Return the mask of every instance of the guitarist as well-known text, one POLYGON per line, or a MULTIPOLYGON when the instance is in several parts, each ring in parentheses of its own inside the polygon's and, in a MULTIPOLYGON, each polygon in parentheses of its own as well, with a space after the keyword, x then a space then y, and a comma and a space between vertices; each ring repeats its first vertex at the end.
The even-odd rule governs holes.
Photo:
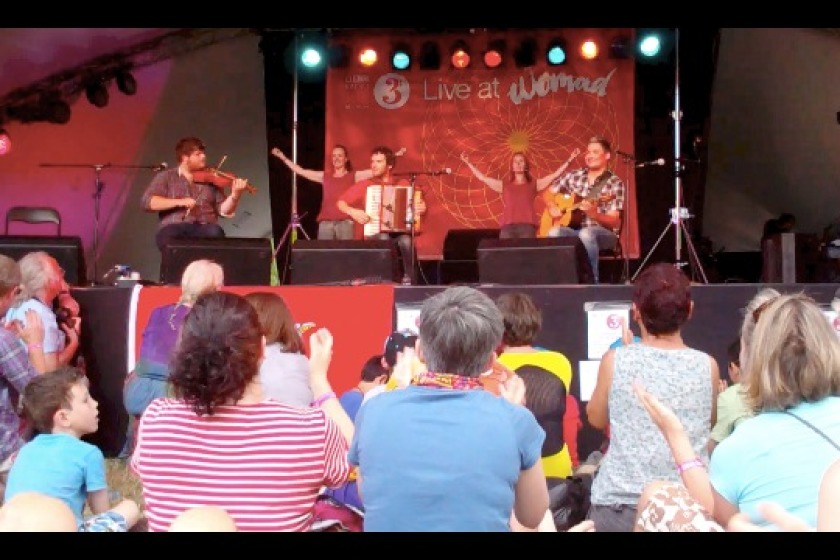
MULTIPOLYGON (((587 252, 592 268, 595 284, 599 283, 598 257, 601 250, 610 250, 615 248, 621 226, 621 214, 625 198, 625 186, 623 181, 608 168, 612 155, 610 142, 603 137, 595 136, 589 139, 584 157, 586 166, 562 175, 549 187, 549 191, 554 194, 564 192, 574 197, 576 209, 572 210, 568 222, 551 228, 546 235, 551 237, 579 236, 587 252), (574 213, 576 210, 580 211, 576 220, 574 213)), ((570 209, 549 205, 548 211, 554 218, 563 218, 570 209)))

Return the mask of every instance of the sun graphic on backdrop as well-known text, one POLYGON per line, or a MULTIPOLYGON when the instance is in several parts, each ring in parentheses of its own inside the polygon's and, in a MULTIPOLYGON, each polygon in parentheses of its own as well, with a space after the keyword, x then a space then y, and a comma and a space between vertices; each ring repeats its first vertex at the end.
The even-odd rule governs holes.
POLYGON ((487 177, 508 180, 513 152, 525 152, 530 169, 536 179, 554 172, 569 156, 575 148, 580 148, 590 136, 609 136, 617 143, 619 134, 615 110, 609 99, 580 93, 569 94, 561 90, 549 96, 518 104, 511 103, 507 98, 493 99, 473 98, 454 107, 444 104, 429 104, 424 115, 421 149, 427 168, 452 167, 452 174, 429 185, 443 209, 462 227, 473 228, 497 227, 504 207, 501 194, 486 187, 459 158, 462 152, 467 153, 471 162, 487 177))

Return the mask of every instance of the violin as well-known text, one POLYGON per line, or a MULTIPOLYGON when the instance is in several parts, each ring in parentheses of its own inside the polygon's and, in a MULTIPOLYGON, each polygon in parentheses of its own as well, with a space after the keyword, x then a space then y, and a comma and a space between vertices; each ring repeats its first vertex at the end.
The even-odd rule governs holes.
MULTIPOLYGON (((235 175, 221 171, 216 168, 209 167, 201 170, 197 170, 192 172, 193 181, 199 183, 204 183, 211 184, 222 189, 231 188, 233 180, 238 179, 235 175)), ((245 190, 252 194, 256 192, 256 187, 248 183, 245 190)))

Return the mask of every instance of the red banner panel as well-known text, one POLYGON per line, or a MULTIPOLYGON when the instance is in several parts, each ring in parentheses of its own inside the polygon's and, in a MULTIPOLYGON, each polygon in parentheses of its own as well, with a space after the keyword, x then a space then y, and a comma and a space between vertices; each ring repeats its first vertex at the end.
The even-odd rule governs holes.
MULTIPOLYGON (((394 286, 389 284, 378 285, 341 287, 335 286, 224 287, 224 290, 242 295, 255 291, 267 291, 277 293, 283 298, 297 323, 314 323, 315 327, 328 327, 334 338, 334 352, 329 373, 329 378, 334 390, 339 394, 359 383, 362 366, 368 358, 383 351, 385 339, 392 332, 394 307, 394 286)), ((134 357, 138 355, 143 331, 154 307, 176 302, 180 296, 180 287, 145 287, 140 289, 135 310, 133 328, 134 342, 134 357)), ((133 369, 136 358, 129 358, 129 370, 133 369)))
MULTIPOLYGON (((633 39, 633 29, 566 29, 562 30, 511 30, 497 36, 484 31, 422 35, 406 32, 389 35, 347 31, 332 35, 331 42, 349 47, 349 64, 327 70, 326 153, 336 144, 346 145, 356 170, 369 167, 371 148, 377 145, 408 149, 398 160, 393 173, 419 172, 415 185, 425 192, 428 209, 421 232, 417 237, 417 254, 422 258, 439 258, 448 229, 498 228, 503 206, 501 195, 477 180, 459 157, 465 151, 480 171, 491 178, 507 178, 513 152, 525 151, 532 175, 539 178, 554 172, 576 148, 585 149, 587 140, 594 135, 605 136, 616 150, 633 153, 635 66, 633 58, 611 58, 609 46, 618 35, 633 39), (567 45, 566 64, 551 67, 544 56, 549 43, 561 33, 567 45), (482 54, 491 41, 502 38, 506 48, 501 66, 492 69, 485 67, 482 54), (392 70, 389 54, 398 42, 406 45, 414 60, 408 70, 392 70), (450 61, 450 46, 462 40, 472 54, 467 68, 454 68, 450 61), (426 43, 436 45, 441 56, 439 69, 420 68, 421 51, 426 43), (518 66, 513 53, 522 48, 523 41, 531 41, 533 66, 518 66), (579 45, 589 38, 601 48, 597 58, 585 61, 579 54, 579 45), (362 67, 357 54, 369 47, 378 50, 378 60, 372 67, 362 67), (434 174, 449 169, 451 173, 434 174)), ((628 189, 625 206, 624 247, 631 258, 639 257, 634 168, 621 162, 614 152, 610 168, 623 179, 628 189)), ((536 224, 543 208, 538 196, 534 204, 536 224)), ((569 169, 585 164, 580 156, 569 169)))

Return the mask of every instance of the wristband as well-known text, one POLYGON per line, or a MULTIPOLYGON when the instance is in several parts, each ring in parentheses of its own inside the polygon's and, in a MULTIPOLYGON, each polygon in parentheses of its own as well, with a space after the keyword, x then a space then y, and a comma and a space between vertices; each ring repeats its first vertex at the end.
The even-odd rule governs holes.
POLYGON ((31 350, 34 349, 43 349, 43 345, 40 343, 28 343, 27 346, 27 348, 31 350))
POLYGON ((330 399, 338 397, 334 391, 330 391, 325 393, 312 402, 311 407, 322 407, 323 403, 330 399))
POLYGON ((704 468, 705 466, 704 462, 698 457, 696 457, 679 464, 678 463, 677 469, 679 474, 683 474, 684 472, 693 468, 698 467, 704 468))

